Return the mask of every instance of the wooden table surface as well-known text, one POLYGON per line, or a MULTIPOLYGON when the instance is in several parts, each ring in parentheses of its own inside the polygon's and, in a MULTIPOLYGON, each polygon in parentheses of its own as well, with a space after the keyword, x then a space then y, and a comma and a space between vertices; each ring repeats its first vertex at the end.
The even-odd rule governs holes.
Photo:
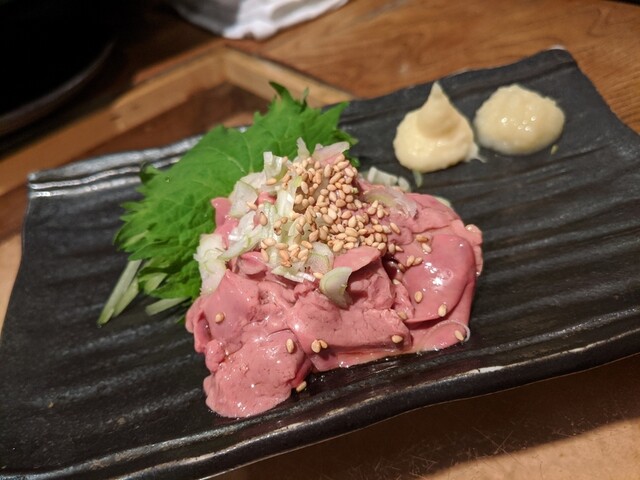
MULTIPOLYGON (((35 139, 0 161, 0 328, 20 257, 20 227, 27 201, 22 169, 49 167, 37 149, 68 145, 75 137, 82 148, 57 150, 56 164, 96 154, 163 144, 200 131, 216 122, 239 123, 249 118, 249 111, 264 107, 266 79, 274 78, 301 88, 310 83, 319 93, 316 103, 351 97, 371 97, 463 70, 506 64, 558 44, 567 48, 621 120, 640 133, 640 7, 628 3, 586 0, 574 1, 479 0, 463 2, 440 0, 351 0, 345 7, 282 32, 265 41, 228 41, 205 33, 177 19, 164 10, 145 13, 147 38, 139 37, 120 47, 120 60, 130 74, 123 88, 101 93, 99 108, 118 109, 120 117, 95 115, 90 121, 116 122, 119 129, 95 142, 83 143, 87 118, 77 115, 60 129, 35 139), (174 89, 184 77, 193 88, 162 110, 153 110, 122 127, 123 120, 133 118, 134 106, 147 105, 143 100, 174 89), (213 86, 194 80, 208 60, 221 67, 226 76, 213 86), (226 98, 224 114, 203 110, 203 102, 226 98)), ((491 395, 424 408, 338 438, 250 465, 221 476, 224 480, 275 478, 340 479, 563 479, 567 478, 640 479, 640 354, 609 365, 491 395)))

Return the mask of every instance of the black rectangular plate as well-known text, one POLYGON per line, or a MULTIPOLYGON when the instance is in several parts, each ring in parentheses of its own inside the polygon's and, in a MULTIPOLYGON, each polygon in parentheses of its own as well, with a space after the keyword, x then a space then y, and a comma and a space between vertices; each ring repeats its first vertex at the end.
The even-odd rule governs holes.
MULTIPOLYGON (((162 165, 176 161, 197 139, 189 139, 165 148, 107 156, 32 175, 29 186, 29 207, 24 228, 24 252, 0 343, 0 474, 13 479, 27 474, 36 478, 199 477, 218 473, 252 461, 323 440, 426 405, 483 394, 595 366, 640 352, 640 138, 614 115, 566 50, 549 50, 509 66, 454 75, 440 81, 454 103, 471 119, 482 102, 499 86, 517 82, 556 99, 568 118, 556 150, 515 159, 484 151, 485 162, 475 161, 427 176, 423 191, 448 197, 466 222, 479 225, 485 234, 485 271, 480 278, 471 320, 472 337, 468 343, 442 351, 394 358, 314 376, 307 390, 261 416, 239 420, 219 418, 205 407, 201 383, 207 372, 176 312, 159 318, 147 318, 142 299, 117 320, 98 330, 95 320, 127 259, 112 246, 123 202, 136 198, 137 170, 144 161, 162 165)), ((406 112, 423 104, 429 89, 428 83, 370 100, 352 102, 343 115, 342 126, 361 141, 353 150, 363 163, 412 177, 395 162, 391 145, 397 124, 406 112)))

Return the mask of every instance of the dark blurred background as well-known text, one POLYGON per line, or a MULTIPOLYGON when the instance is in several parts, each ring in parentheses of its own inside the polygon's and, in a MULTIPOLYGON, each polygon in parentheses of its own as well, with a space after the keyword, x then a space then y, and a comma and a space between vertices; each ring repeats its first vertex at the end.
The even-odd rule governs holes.
POLYGON ((161 0, 0 0, 0 57, 2 74, 0 100, 0 157, 26 144, 31 140, 72 119, 103 104, 126 90, 132 83, 134 73, 144 69, 145 64, 151 65, 210 39, 211 34, 187 23, 161 0))

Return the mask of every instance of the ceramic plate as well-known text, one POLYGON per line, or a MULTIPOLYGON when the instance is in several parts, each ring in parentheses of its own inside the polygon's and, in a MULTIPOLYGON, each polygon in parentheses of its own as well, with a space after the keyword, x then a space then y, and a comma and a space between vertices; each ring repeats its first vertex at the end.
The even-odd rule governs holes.
MULTIPOLYGON (((30 474, 35 478, 105 478, 120 477, 189 478, 215 474, 261 458, 320 441, 426 405, 483 394, 593 367, 640 351, 640 138, 616 118, 567 52, 552 49, 510 66, 452 75, 441 82, 455 104, 469 117, 498 86, 517 82, 555 98, 567 114, 566 128, 553 153, 549 150, 518 159, 483 151, 485 162, 475 161, 427 176, 422 190, 449 198, 466 222, 479 225, 485 233, 485 270, 479 281, 471 321, 472 337, 468 343, 439 352, 405 356, 314 376, 306 390, 265 414, 242 420, 220 418, 206 408, 201 383, 206 374, 203 358, 193 352, 191 337, 177 321, 178 312, 158 318, 146 318, 141 300, 117 320, 100 329, 95 326, 99 312, 127 259, 112 246, 123 202, 136 197, 137 169, 142 162, 172 163, 196 141, 192 138, 166 148, 103 157, 30 177, 30 202, 24 230, 24 255, 8 311, 0 347, 0 473, 11 479, 30 474)), ((361 140, 354 150, 363 163, 411 176, 394 162, 391 144, 395 127, 403 115, 423 103, 430 85, 421 85, 372 100, 353 102, 343 116, 343 127, 361 140)))

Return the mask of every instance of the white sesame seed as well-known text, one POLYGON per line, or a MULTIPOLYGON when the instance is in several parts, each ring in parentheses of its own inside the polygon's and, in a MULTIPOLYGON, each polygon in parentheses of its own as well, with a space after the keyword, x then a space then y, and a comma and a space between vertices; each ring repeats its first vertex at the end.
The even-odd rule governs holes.
POLYGON ((266 181, 266 185, 270 185, 269 186, 276 184, 274 183, 277 183, 277 179, 273 177, 271 177, 266 181))
POLYGON ((392 335, 391 339, 393 343, 398 344, 403 342, 404 338, 400 335, 392 335))
POLYGON ((401 232, 398 226, 393 222, 391 222, 390 225, 391 230, 395 233, 398 234, 402 233, 401 232))
POLYGON ((300 246, 295 244, 290 244, 287 249, 289 252, 293 252, 293 251, 301 249, 300 248, 300 246))
POLYGON ((320 352, 322 349, 321 345, 319 341, 320 340, 314 340, 311 344, 311 350, 315 353, 320 353, 320 352))
POLYGON ((414 299, 416 303, 420 303, 423 299, 423 293, 420 291, 416 291, 414 294, 414 299))
POLYGON ((303 391, 307 386, 307 382, 306 381, 302 381, 296 388, 296 391, 299 393, 303 391))
POLYGON ((216 314, 214 319, 215 323, 221 323, 225 318, 225 314, 222 312, 220 312, 216 314))
POLYGON ((454 332, 454 336, 461 342, 465 340, 465 336, 459 330, 455 330, 454 332))
POLYGON ((283 262, 287 262, 290 261, 290 256, 286 249, 285 251, 283 248, 283 250, 279 250, 278 253, 283 262))
POLYGON ((446 316, 447 312, 447 305, 443 303, 443 304, 440 305, 438 309, 438 314, 441 318, 442 317, 446 316))

